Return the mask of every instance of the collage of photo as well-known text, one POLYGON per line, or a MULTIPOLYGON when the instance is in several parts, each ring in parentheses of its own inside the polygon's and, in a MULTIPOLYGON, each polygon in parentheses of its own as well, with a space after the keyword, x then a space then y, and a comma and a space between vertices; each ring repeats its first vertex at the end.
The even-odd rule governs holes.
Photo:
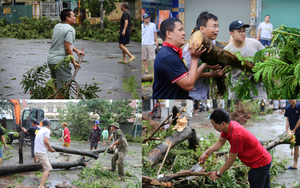
POLYGON ((300 134, 300 23, 300 0, 216 0, 212 1, 194 0, 0 0, 0 188, 150 188, 158 187, 181 188, 300 188, 299 154, 300 134))

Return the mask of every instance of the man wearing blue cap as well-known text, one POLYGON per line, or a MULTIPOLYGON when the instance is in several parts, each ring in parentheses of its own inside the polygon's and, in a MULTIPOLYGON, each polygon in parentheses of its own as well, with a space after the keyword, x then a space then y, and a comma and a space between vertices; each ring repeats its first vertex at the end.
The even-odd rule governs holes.
POLYGON ((158 48, 157 33, 156 26, 154 23, 150 22, 150 15, 146 13, 143 16, 144 23, 142 25, 142 57, 143 63, 145 70, 145 74, 146 74, 150 73, 148 71, 147 58, 148 56, 150 61, 154 61, 155 59, 155 52, 154 43, 155 43, 157 48, 158 48))
MULTIPOLYGON (((253 57, 255 53, 263 49, 264 49, 264 47, 260 42, 255 39, 250 38, 246 38, 246 33, 245 28, 250 27, 248 24, 244 24, 241 20, 236 20, 231 23, 229 27, 230 34, 232 37, 232 42, 227 45, 224 49, 225 49, 231 52, 235 53, 239 51, 243 57, 253 57)), ((257 82, 259 83, 255 83, 255 87, 256 87, 258 91, 258 95, 254 95, 251 90, 251 98, 256 99, 266 99, 267 95, 263 88, 263 83, 261 82, 257 82)), ((233 70, 232 72, 231 70, 232 78, 232 87, 235 87, 239 80, 241 76, 241 70, 233 70)), ((231 92, 229 87, 229 92, 228 99, 237 99, 237 95, 235 93, 231 92)), ((250 76, 249 79, 253 79, 250 76)), ((256 81, 252 80, 250 80, 254 82, 256 81)))
POLYGON ((96 119, 95 124, 92 129, 89 135, 89 137, 87 141, 88 143, 91 139, 90 146, 90 150, 93 150, 93 148, 96 150, 98 146, 98 142, 101 143, 99 142, 101 139, 102 131, 100 127, 99 128, 99 124, 100 124, 98 120, 97 121, 96 119))

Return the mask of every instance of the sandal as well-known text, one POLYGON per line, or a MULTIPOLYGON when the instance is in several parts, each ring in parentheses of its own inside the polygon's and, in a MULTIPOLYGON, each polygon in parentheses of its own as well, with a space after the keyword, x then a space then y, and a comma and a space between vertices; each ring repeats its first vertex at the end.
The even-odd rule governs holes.
POLYGON ((129 59, 128 63, 130 63, 137 57, 132 57, 134 58, 129 59))
POLYGON ((117 62, 123 64, 127 64, 130 63, 122 60, 121 60, 117 62))

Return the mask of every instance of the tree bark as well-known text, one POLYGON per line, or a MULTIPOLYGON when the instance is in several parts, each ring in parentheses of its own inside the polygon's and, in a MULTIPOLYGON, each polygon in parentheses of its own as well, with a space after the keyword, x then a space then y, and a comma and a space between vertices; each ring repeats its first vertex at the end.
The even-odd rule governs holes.
POLYGON ((19 163, 22 164, 23 164, 23 150, 22 149, 24 136, 24 132, 22 129, 21 132, 19 134, 20 139, 19 146, 19 163))
POLYGON ((186 127, 182 132, 178 132, 166 138, 162 143, 158 145, 148 153, 148 155, 149 161, 152 167, 158 162, 160 161, 165 154, 168 148, 170 143, 172 143, 171 146, 171 148, 182 142, 186 140, 191 139, 191 142, 189 142, 190 147, 195 147, 196 141, 198 138, 196 137, 195 130, 189 127, 186 127))
MULTIPOLYGON (((92 158, 97 159, 99 158, 99 153, 104 153, 106 149, 101 149, 93 151, 84 151, 71 148, 61 147, 55 146, 51 146, 52 148, 56 150, 56 152, 62 152, 67 153, 80 155, 92 157, 92 158)), ((108 149, 107 153, 114 154, 114 150, 108 149)))
POLYGON ((211 175, 207 172, 194 172, 194 170, 190 170, 192 171, 183 171, 173 174, 168 175, 162 178, 160 178, 158 179, 145 176, 142 176, 142 183, 146 184, 147 185, 152 185, 168 187, 172 187, 174 186, 172 182, 170 182, 174 179, 178 179, 179 177, 196 176, 207 176, 211 175))
MULTIPOLYGON (((0 169, 0 176, 6 175, 9 174, 24 172, 35 171, 42 169, 43 169, 43 167, 41 163, 37 163, 33 164, 20 165, 6 166, 1 166, 0 169)), ((82 157, 75 161, 69 162, 51 163, 52 168, 55 169, 68 169, 72 167, 82 166, 85 167, 87 162, 91 160, 91 158, 86 160, 84 156, 82 156, 82 157)))

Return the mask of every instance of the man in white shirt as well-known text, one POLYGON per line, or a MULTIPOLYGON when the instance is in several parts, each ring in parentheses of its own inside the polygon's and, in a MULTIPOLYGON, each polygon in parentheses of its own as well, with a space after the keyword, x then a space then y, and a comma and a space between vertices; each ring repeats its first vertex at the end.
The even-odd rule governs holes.
MULTIPOLYGON (((256 52, 261 50, 264 48, 257 40, 250 38, 246 38, 246 33, 245 28, 250 26, 248 24, 244 24, 241 20, 236 20, 231 23, 229 27, 230 35, 232 36, 233 40, 232 42, 227 45, 224 49, 229 51, 235 53, 239 51, 243 57, 253 57, 256 52)), ((258 95, 256 96, 255 97, 251 90, 251 98, 256 99, 267 99, 267 95, 265 91, 264 90, 262 81, 257 83, 255 83, 255 85, 258 91, 258 95)), ((240 77, 241 77, 241 70, 237 69, 232 71, 231 70, 232 78, 231 76, 232 87, 236 86, 240 77)), ((230 91, 230 88, 229 91, 228 99, 237 99, 237 94, 230 91)), ((249 79, 251 79, 250 76, 249 79)))
POLYGON ((47 151, 48 150, 52 152, 56 152, 55 151, 51 146, 49 142, 50 133, 51 133, 50 129, 51 123, 49 119, 44 119, 42 123, 43 123, 43 125, 36 135, 34 148, 35 154, 35 155, 42 165, 44 170, 44 171, 40 184, 39 188, 44 188, 44 185, 51 170, 53 170, 53 169, 47 156, 46 150, 47 151))
POLYGON ((279 108, 279 101, 278 100, 274 100, 273 103, 273 114, 277 113, 276 112, 279 108))
MULTIPOLYGON (((189 91, 189 96, 193 99, 208 99, 209 95, 209 82, 206 82, 205 78, 217 77, 221 77, 224 73, 226 67, 220 70, 221 66, 217 65, 211 66, 206 64, 206 68, 211 69, 211 71, 204 72, 204 71, 200 74, 199 79, 195 81, 194 87, 192 91, 189 91)), ((209 39, 211 40, 214 45, 216 45, 216 40, 219 29, 218 18, 214 15, 205 11, 201 13, 200 14, 196 21, 196 26, 193 31, 199 30, 209 39)), ((191 56, 188 50, 189 46, 189 44, 184 45, 183 53, 183 58, 188 68, 190 69, 191 63, 191 56)), ((198 62, 201 62, 200 58, 198 62)))
POLYGON ((150 58, 148 59, 154 63, 155 57, 155 52, 154 43, 155 43, 157 48, 158 48, 157 33, 156 26, 154 23, 150 22, 150 15, 146 13, 143 16, 144 23, 142 25, 142 57, 143 63, 145 70, 145 74, 149 74, 147 60, 147 56, 150 58))
POLYGON ((269 46, 271 45, 271 41, 273 36, 272 31, 269 31, 272 30, 273 29, 273 25, 269 22, 270 18, 270 16, 268 15, 265 16, 265 21, 260 23, 258 29, 258 31, 256 39, 260 41, 263 46, 269 46), (267 29, 271 29, 269 30, 267 30, 267 29))

